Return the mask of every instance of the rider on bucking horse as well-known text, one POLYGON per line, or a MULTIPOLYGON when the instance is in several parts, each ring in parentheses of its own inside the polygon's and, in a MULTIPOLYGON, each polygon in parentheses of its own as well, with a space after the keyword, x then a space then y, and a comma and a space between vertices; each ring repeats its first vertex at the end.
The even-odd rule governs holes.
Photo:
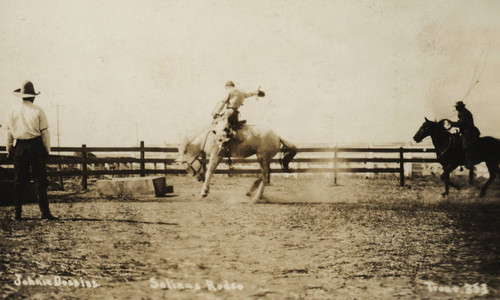
POLYGON ((465 104, 461 101, 455 103, 455 107, 458 113, 458 121, 454 122, 450 122, 450 125, 454 127, 458 127, 462 136, 462 145, 465 152, 466 158, 466 168, 470 169, 474 169, 474 160, 476 154, 477 156, 480 152, 479 146, 478 144, 480 133, 479 129, 474 125, 473 115, 469 110, 465 108, 465 104))
POLYGON ((265 93, 259 89, 253 92, 245 92, 236 88, 234 82, 228 81, 225 86, 227 93, 225 97, 218 103, 212 114, 213 118, 219 122, 223 122, 224 126, 224 136, 220 146, 223 151, 225 146, 229 140, 235 136, 235 131, 240 128, 241 125, 239 121, 239 113, 238 109, 242 106, 245 99, 253 96, 264 97, 265 93))

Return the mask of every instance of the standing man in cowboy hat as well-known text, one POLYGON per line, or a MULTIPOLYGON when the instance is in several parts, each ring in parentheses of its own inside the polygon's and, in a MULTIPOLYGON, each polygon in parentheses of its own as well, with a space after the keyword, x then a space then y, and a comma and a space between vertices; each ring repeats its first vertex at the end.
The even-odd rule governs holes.
POLYGON ((50 150, 50 137, 48 129, 48 123, 46 115, 43 109, 38 106, 33 104, 35 98, 39 93, 35 92, 33 83, 29 81, 25 81, 20 89, 15 90, 13 93, 16 97, 20 97, 23 101, 17 104, 9 114, 7 128, 7 149, 9 158, 13 160, 15 175, 14 183, 15 199, 15 220, 21 220, 22 210, 22 200, 24 192, 30 177, 30 166, 36 185, 39 205, 43 219, 52 220, 58 219, 50 213, 47 192, 48 182, 46 172, 46 162, 48 158, 50 150))
POLYGON ((469 110, 465 108, 465 104, 461 101, 455 103, 455 108, 458 113, 458 121, 454 122, 450 122, 451 126, 459 128, 462 135, 462 145, 465 152, 466 158, 466 166, 469 170, 473 170, 474 166, 474 158, 480 153, 479 149, 478 144, 480 133, 478 129, 474 124, 473 115, 469 110))

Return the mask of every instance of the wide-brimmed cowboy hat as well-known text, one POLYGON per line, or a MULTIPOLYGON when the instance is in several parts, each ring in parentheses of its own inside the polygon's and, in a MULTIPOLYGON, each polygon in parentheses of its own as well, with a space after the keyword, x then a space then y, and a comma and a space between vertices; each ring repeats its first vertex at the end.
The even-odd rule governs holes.
POLYGON ((464 105, 463 101, 457 101, 455 105, 455 107, 465 107, 465 103, 464 105))
POLYGON ((13 93, 15 96, 23 98, 29 98, 34 97, 40 94, 40 92, 35 92, 34 86, 32 82, 30 81, 24 81, 22 85, 22 88, 14 90, 13 93))

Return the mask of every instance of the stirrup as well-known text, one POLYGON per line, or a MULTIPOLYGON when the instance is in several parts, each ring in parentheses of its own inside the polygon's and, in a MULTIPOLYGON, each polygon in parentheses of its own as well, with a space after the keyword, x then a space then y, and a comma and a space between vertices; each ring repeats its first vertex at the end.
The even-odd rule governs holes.
POLYGON ((222 157, 228 157, 229 159, 230 155, 230 151, 228 147, 226 146, 222 146, 219 150, 219 155, 222 157))

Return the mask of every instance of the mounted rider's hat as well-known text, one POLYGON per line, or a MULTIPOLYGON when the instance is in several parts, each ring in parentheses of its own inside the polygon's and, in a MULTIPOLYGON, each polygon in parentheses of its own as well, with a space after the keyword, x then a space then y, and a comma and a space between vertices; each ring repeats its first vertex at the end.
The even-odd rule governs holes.
POLYGON ((463 101, 458 101, 457 103, 456 101, 455 107, 465 107, 465 103, 464 105, 463 101))
POLYGON ((228 81, 227 83, 226 81, 225 87, 235 87, 235 85, 233 81, 228 81))
POLYGON ((25 98, 29 98, 34 97, 40 94, 40 92, 36 93, 34 87, 33 83, 30 81, 24 81, 22 87, 22 88, 14 90, 13 93, 16 97, 25 98))

